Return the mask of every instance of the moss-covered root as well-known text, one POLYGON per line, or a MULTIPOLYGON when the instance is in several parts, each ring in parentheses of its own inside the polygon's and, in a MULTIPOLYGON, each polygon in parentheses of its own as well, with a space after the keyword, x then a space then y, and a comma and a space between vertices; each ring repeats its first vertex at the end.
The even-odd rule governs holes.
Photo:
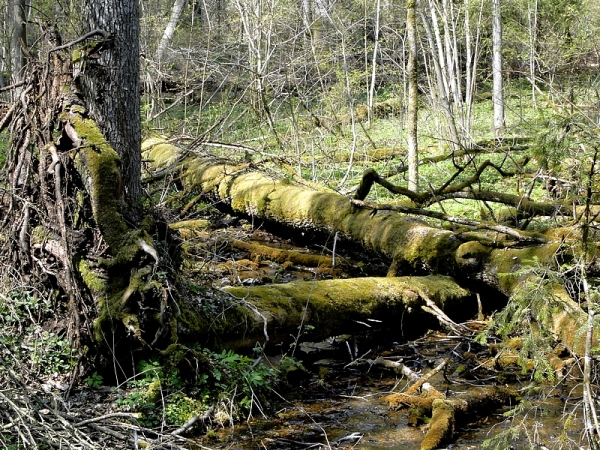
POLYGON ((491 411, 503 405, 517 401, 518 397, 515 391, 511 389, 499 386, 487 386, 489 387, 475 388, 457 398, 449 399, 438 399, 433 401, 432 406, 432 417, 428 431, 421 445, 421 450, 432 450, 438 448, 453 436, 455 428, 472 416, 483 411, 491 411))
POLYGON ((452 437, 454 433, 455 421, 455 413, 454 408, 450 401, 443 399, 437 399, 433 401, 432 406, 433 412, 428 431, 421 444, 421 450, 431 450, 439 448, 442 444, 445 441, 452 437))
POLYGON ((266 259, 281 263, 290 262, 293 264, 312 267, 331 267, 334 260, 330 257, 305 253, 295 250, 288 250, 272 247, 251 242, 247 242, 239 240, 234 240, 230 243, 233 247, 244 250, 249 252, 252 259, 266 259))

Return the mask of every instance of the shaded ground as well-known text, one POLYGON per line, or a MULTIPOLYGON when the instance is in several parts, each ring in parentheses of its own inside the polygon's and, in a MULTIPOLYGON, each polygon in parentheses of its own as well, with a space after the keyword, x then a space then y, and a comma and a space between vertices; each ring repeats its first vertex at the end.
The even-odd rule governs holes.
MULTIPOLYGON (((265 448, 276 450, 309 448, 420 449, 427 424, 413 425, 408 410, 391 411, 381 398, 392 392, 400 392, 406 388, 406 381, 391 372, 360 364, 361 369, 353 368, 342 344, 336 350, 329 350, 331 358, 315 360, 312 364, 312 376, 294 393, 287 393, 271 406, 274 411, 262 416, 258 413, 244 424, 222 429, 210 439, 202 438, 202 445, 222 449, 252 449, 265 448)), ((519 389, 527 406, 523 413, 509 419, 503 415, 512 408, 506 407, 493 411, 484 411, 457 430, 456 439, 445 448, 458 449, 481 449, 485 440, 496 437, 499 449, 558 448, 586 448, 577 446, 581 430, 581 421, 576 419, 567 433, 564 428, 565 414, 577 401, 565 402, 565 395, 572 394, 573 385, 566 384, 555 390, 550 385, 533 388, 527 380, 522 380, 519 369, 498 376, 489 370, 487 379, 478 379, 485 371, 469 365, 461 355, 465 348, 464 342, 440 333, 434 333, 427 337, 402 345, 395 345, 388 350, 375 352, 391 360, 404 359, 404 363, 426 374, 443 356, 452 358, 447 371, 440 373, 429 381, 449 397, 476 386, 489 385, 499 383, 519 389), (510 432, 511 437, 501 438, 510 432)), ((375 356, 373 350, 366 358, 375 356)), ((481 348, 481 357, 487 351, 481 348)))

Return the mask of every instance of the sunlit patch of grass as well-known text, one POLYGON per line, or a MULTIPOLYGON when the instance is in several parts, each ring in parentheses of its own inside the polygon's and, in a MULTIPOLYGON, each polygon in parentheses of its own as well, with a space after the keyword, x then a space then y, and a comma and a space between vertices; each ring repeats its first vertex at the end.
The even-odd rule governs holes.
MULTIPOLYGON (((333 104, 328 96, 326 101, 312 103, 312 115, 291 99, 271 102, 271 115, 278 140, 274 135, 267 119, 248 103, 232 99, 208 105, 201 111, 198 105, 177 105, 162 120, 169 123, 167 129, 187 130, 190 134, 200 134, 221 121, 210 134, 209 140, 247 145, 260 152, 278 155, 288 162, 287 171, 300 172, 303 178, 346 192, 359 183, 365 169, 374 168, 380 173, 393 174, 396 169, 406 164, 406 132, 403 114, 375 119, 372 124, 356 122, 352 127, 349 109, 338 101, 336 111, 327 111, 333 104), (371 156, 376 149, 394 149, 393 158, 380 160, 371 156), (324 120, 320 127, 315 124, 315 117, 324 120), (344 187, 339 185, 345 179, 344 187)), ((506 86, 506 136, 531 136, 538 131, 534 127, 540 116, 552 112, 539 101, 536 109, 533 105, 530 86, 513 83, 506 86)), ((438 111, 434 111, 424 100, 419 115, 419 157, 423 158, 451 153, 445 116, 438 111)), ((493 112, 491 99, 475 101, 472 106, 471 135, 472 143, 493 139, 493 112)), ((419 169, 421 189, 436 189, 443 185, 456 170, 452 161, 421 165, 419 169)), ((498 190, 519 193, 529 181, 515 177, 506 179, 491 168, 484 172, 478 185, 482 189, 498 190)), ((477 202, 447 201, 444 206, 449 214, 456 214, 474 218, 480 214, 481 209, 477 202)), ((472 174, 476 165, 488 159, 499 164, 504 161, 506 170, 512 170, 510 162, 504 154, 489 153, 476 156, 473 167, 456 178, 455 182, 461 181, 472 174)), ((398 197, 377 185, 368 196, 371 200, 381 202, 397 202, 398 197)), ((241 161, 244 156, 242 151, 223 148, 210 147, 211 154, 241 161)), ((252 157, 275 171, 281 171, 280 162, 257 154, 252 157)), ((389 180, 405 188, 407 184, 406 174, 400 173, 389 180)))

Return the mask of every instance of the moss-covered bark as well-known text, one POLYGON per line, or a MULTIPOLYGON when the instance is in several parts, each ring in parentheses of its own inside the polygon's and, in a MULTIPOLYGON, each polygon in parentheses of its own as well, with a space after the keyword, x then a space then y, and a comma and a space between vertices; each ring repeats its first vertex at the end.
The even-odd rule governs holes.
POLYGON ((225 320, 220 326, 226 328, 228 338, 235 336, 240 343, 245 340, 253 345, 257 338, 264 339, 265 330, 270 340, 276 342, 298 333, 298 327, 304 324, 307 337, 311 339, 319 339, 338 334, 383 329, 392 330, 396 335, 403 334, 410 336, 419 335, 436 325, 436 319, 422 311, 421 306, 425 305, 424 296, 430 297, 443 311, 462 311, 468 314, 476 311, 476 301, 469 291, 465 290, 448 277, 440 276, 419 277, 381 277, 329 280, 310 282, 293 282, 285 284, 249 287, 229 287, 224 290, 244 302, 237 302, 239 308, 233 313, 225 312, 225 320), (368 326, 369 320, 375 320, 368 326))
MULTIPOLYGON (((163 168, 184 159, 177 167, 182 181, 189 188, 196 188, 215 200, 228 204, 235 212, 296 227, 340 233, 367 249, 386 255, 393 261, 391 275, 438 273, 452 276, 464 281, 476 279, 498 289, 509 297, 521 295, 527 289, 527 281, 548 283, 546 276, 539 271, 526 269, 541 268, 558 269, 557 262, 565 256, 558 253, 568 242, 577 245, 581 235, 577 229, 559 229, 536 233, 535 237, 538 243, 526 245, 496 231, 448 230, 434 227, 422 220, 392 212, 379 212, 374 215, 372 209, 354 203, 347 197, 334 193, 313 190, 286 180, 280 180, 244 165, 237 166, 220 160, 189 155, 174 146, 156 140, 146 146, 144 158, 163 168)), ((534 304, 534 315, 572 349, 580 349, 581 334, 576 332, 585 322, 586 316, 560 283, 550 285, 552 314, 547 314, 548 304, 541 302, 534 304)))
POLYGON ((91 335, 97 344, 108 342, 115 331, 120 330, 138 341, 137 345, 146 345, 157 342, 162 335, 166 334, 170 324, 166 306, 166 295, 162 284, 155 275, 158 259, 149 230, 151 223, 143 223, 138 229, 129 229, 124 218, 123 191, 120 170, 120 158, 105 138, 94 121, 86 117, 85 108, 67 103, 60 117, 66 135, 72 142, 72 158, 90 203, 94 225, 98 228, 108 247, 106 253, 97 260, 89 260, 79 255, 71 255, 73 259, 72 267, 94 298, 96 309, 91 335), (149 314, 148 311, 162 312, 163 314, 149 314))

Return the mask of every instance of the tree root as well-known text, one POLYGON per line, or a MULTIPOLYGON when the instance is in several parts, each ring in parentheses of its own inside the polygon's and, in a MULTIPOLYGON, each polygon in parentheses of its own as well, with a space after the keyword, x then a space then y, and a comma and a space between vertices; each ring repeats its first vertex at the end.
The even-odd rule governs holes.
POLYGON ((387 367, 393 367, 407 377, 409 381, 413 383, 405 392, 391 394, 381 399, 388 403, 391 409, 409 408, 409 423, 416 426, 425 422, 425 416, 431 416, 425 437, 421 444, 421 450, 433 450, 441 446, 453 437, 456 427, 483 411, 490 411, 504 405, 514 403, 519 397, 513 389, 500 386, 481 387, 470 389, 468 393, 462 393, 455 397, 449 398, 427 382, 446 365, 446 359, 425 376, 420 376, 401 363, 379 359, 373 363, 383 365, 387 367))

